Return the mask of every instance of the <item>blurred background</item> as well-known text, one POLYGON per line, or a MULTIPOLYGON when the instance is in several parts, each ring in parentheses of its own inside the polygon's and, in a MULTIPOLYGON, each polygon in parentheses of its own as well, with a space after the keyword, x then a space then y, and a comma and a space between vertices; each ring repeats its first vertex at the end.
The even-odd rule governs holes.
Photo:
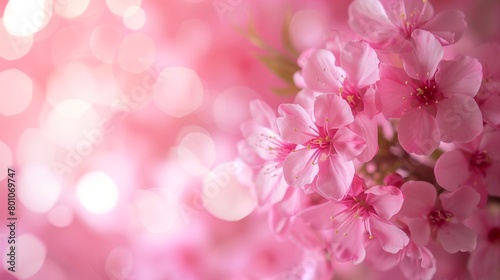
MULTIPOLYGON (((237 144, 241 139, 240 124, 250 118, 248 103, 255 99, 263 99, 275 109, 280 103, 293 101, 290 91, 280 95, 273 89, 286 88, 288 83, 272 73, 256 56, 264 54, 262 42, 277 50, 284 50, 283 38, 287 38, 296 54, 310 47, 321 45, 326 31, 347 29, 347 7, 351 1, 177 0, 1 0, 0 5, 0 161, 0 196, 2 265, 0 279, 80 280, 103 279, 294 279, 294 271, 315 266, 315 260, 304 265, 305 253, 289 241, 277 240, 268 229, 267 213, 256 208, 256 201, 251 189, 235 178, 248 172, 238 161, 237 144), (8 167, 15 170, 16 192, 16 273, 8 271, 7 175, 8 167)), ((434 1, 436 9, 452 7, 465 9, 471 31, 456 48, 461 49, 482 40, 498 40, 499 6, 496 1, 463 1, 434 1)), ((358 274, 363 275, 367 268, 357 267, 358 274)), ((295 64, 294 54, 287 58, 295 64)))

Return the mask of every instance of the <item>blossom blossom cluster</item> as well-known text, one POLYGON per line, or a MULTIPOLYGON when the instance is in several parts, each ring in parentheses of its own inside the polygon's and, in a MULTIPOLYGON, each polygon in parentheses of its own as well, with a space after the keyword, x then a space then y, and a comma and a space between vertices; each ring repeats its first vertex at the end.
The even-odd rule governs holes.
POLYGON ((260 209, 268 213, 270 228, 278 238, 292 241, 308 252, 319 252, 321 263, 312 268, 300 271, 297 279, 333 279, 338 263, 365 264, 379 271, 397 271, 408 279, 433 279, 440 265, 457 256, 466 258, 467 272, 472 279, 493 279, 500 275, 500 224, 498 206, 500 186, 500 45, 495 42, 483 42, 466 50, 457 51, 452 47, 459 43, 468 27, 463 11, 451 9, 435 12, 432 3, 426 0, 355 0, 348 6, 348 21, 350 29, 326 34, 320 45, 302 51, 296 61, 299 70, 292 75, 297 91, 292 101, 273 108, 264 101, 256 99, 250 103, 251 119, 240 126, 244 139, 237 144, 240 157, 253 171, 251 185, 260 209))

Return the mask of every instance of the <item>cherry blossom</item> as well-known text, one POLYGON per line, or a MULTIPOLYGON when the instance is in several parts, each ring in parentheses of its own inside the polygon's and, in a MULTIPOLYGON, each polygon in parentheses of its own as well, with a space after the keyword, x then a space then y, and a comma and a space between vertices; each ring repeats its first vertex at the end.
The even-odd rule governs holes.
POLYGON ((241 129, 246 140, 239 143, 240 156, 248 163, 258 168, 255 177, 255 189, 259 203, 263 205, 267 203, 274 204, 282 199, 288 186, 286 182, 283 178, 283 162, 285 158, 291 151, 295 149, 296 145, 285 141, 279 135, 276 123, 277 115, 265 102, 257 100, 250 103, 250 109, 252 116, 252 120, 242 124, 241 129))
POLYGON ((484 204, 486 201, 486 195, 488 194, 496 196, 500 196, 500 161, 500 148, 498 144, 500 141, 500 131, 486 131, 469 143, 458 145, 457 149, 444 153, 437 161, 435 167, 435 175, 438 183, 444 188, 451 191, 457 189, 460 185, 467 184, 474 186, 482 195, 484 204))
POLYGON ((383 105, 382 111, 387 118, 400 118, 398 133, 399 142, 406 151, 420 155, 428 155, 438 147, 441 141, 448 142, 469 142, 482 132, 482 115, 474 98, 481 84, 482 75, 481 65, 475 58, 460 56, 452 60, 443 60, 443 48, 430 32, 419 30, 415 30, 412 34, 412 51, 402 56, 404 69, 386 65, 382 66, 381 73, 382 78, 378 83, 378 94, 383 105))
POLYGON ((500 263, 500 209, 497 204, 493 204, 488 209, 476 210, 466 222, 478 235, 477 246, 471 253, 468 264, 468 268, 471 273, 473 279, 477 280, 496 279, 500 274, 498 263, 500 263))
POLYGON ((467 26, 462 12, 457 10, 447 10, 434 15, 434 9, 430 3, 426 0, 355 0, 349 7, 349 22, 350 26, 371 44, 374 48, 395 51, 400 51, 405 48, 414 30, 425 30, 431 32, 434 37, 443 45, 447 45, 452 44, 459 40, 467 26))
POLYGON ((463 186, 453 192, 443 193, 439 196, 439 201, 440 205, 436 205, 437 193, 435 188, 432 184, 421 181, 411 181, 403 184, 402 191, 406 199, 403 204, 400 214, 405 217, 411 234, 411 239, 416 244, 424 246, 428 244, 430 238, 437 239, 446 252, 453 253, 460 251, 470 251, 474 249, 476 245, 476 234, 469 228, 464 225, 463 221, 469 217, 479 201, 479 194, 473 190, 471 186, 463 186))
POLYGON ((366 145, 366 141, 346 126, 354 121, 349 105, 336 95, 330 94, 322 94, 315 99, 313 115, 309 115, 304 108, 296 104, 281 104, 278 110, 281 116, 276 122, 283 139, 298 145, 283 161, 283 170, 284 178, 290 186, 302 187, 308 185, 315 181, 314 187, 323 197, 340 200, 347 192, 354 176, 355 168, 352 160, 362 152, 366 145))
POLYGON ((395 254, 408 244, 409 239, 403 231, 389 221, 399 211, 403 201, 403 194, 398 188, 391 186, 375 186, 368 188, 362 178, 355 176, 347 196, 341 201, 330 201, 323 204, 311 207, 300 214, 300 220, 318 231, 331 230, 326 237, 332 244, 332 252, 339 261, 351 261, 356 264, 362 262, 366 255, 365 245, 371 242, 377 242, 384 251, 395 254))

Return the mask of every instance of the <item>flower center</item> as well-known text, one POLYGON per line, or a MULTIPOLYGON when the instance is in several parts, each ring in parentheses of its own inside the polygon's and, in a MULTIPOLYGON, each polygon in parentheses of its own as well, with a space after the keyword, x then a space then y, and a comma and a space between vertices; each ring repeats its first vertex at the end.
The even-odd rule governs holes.
POLYGON ((419 103, 419 105, 427 105, 435 103, 438 103, 442 98, 441 94, 439 93, 437 89, 436 82, 433 80, 428 80, 427 82, 423 84, 418 88, 415 89, 415 91, 410 93, 410 95, 415 96, 415 98, 419 103))
POLYGON ((470 157, 469 162, 472 167, 477 171, 481 173, 484 177, 486 174, 486 170, 492 165, 491 160, 486 151, 478 152, 480 151, 478 151, 470 157))
POLYGON ((431 224, 437 227, 440 227, 445 223, 449 221, 452 216, 453 218, 453 214, 447 211, 435 209, 434 209, 428 214, 428 218, 431 224))
POLYGON ((343 85, 348 87, 340 88, 339 91, 339 96, 346 100, 349 105, 352 109, 356 108, 359 103, 361 102, 361 98, 359 94, 356 89, 352 90, 348 88, 350 87, 346 85, 343 85))
POLYGON ((488 240, 492 243, 499 243, 500 245, 500 228, 496 227, 494 228, 492 228, 488 233, 488 240))

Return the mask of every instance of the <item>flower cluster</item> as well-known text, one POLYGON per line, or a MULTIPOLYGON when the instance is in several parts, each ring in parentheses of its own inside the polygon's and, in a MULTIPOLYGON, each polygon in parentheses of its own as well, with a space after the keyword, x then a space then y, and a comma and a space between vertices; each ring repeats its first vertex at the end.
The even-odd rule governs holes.
POLYGON ((263 101, 257 100, 250 104, 252 119, 241 126, 244 138, 239 145, 240 157, 254 169, 254 190, 261 208, 269 212, 271 228, 277 236, 294 241, 306 250, 320 250, 324 256, 323 266, 307 273, 315 279, 331 279, 333 270, 324 268, 338 262, 367 263, 380 270, 389 270, 397 267, 407 279, 431 279, 438 273, 437 264, 441 259, 465 251, 469 274, 475 279, 492 279, 500 273, 496 265, 500 260, 500 221, 492 209, 500 196, 500 66, 500 46, 496 43, 486 43, 470 52, 449 48, 463 37, 467 26, 463 12, 448 9, 437 14, 428 0, 355 0, 348 6, 349 25, 354 32, 336 32, 326 35, 322 45, 304 50, 297 59, 298 70, 292 79, 299 91, 291 102, 282 104, 275 111, 263 101))

